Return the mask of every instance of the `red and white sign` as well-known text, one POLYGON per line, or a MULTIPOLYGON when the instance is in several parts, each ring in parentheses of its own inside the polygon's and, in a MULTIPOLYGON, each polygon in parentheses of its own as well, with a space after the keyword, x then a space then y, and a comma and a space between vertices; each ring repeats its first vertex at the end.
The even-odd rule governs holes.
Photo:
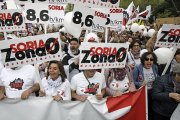
POLYGON ((77 4, 83 6, 95 7, 100 8, 119 8, 120 0, 68 0, 68 3, 77 4))
POLYGON ((157 41, 156 42, 155 46, 165 47, 169 47, 180 48, 180 25, 173 25, 163 24, 162 31, 158 37, 157 41))
POLYGON ((21 4, 31 3, 35 3, 48 4, 67 4, 67 0, 14 0, 16 5, 17 3, 18 5, 21 4))
POLYGON ((68 101, 64 100, 60 102, 55 101, 52 97, 31 97, 25 100, 4 98, 6 99, 1 100, 0 105, 0 111, 3 111, 3 115, 1 112, 0 119, 3 120, 13 120, 13 119, 17 120, 44 120, 46 116, 48 120, 99 120, 147 120, 146 117, 146 92, 145 86, 137 91, 129 93, 124 94, 120 97, 108 97, 104 98, 101 100, 96 100, 96 98, 92 97, 88 97, 86 101, 85 102, 73 101, 68 101), (36 119, 35 118, 34 116, 36 116, 36 119), (26 105, 26 107, 23 106, 26 105), (28 113, 28 118, 27 116, 28 113))
POLYGON ((67 5, 61 5, 45 4, 36 4, 29 3, 25 4, 26 17, 25 15, 26 24, 27 23, 44 23, 55 24, 59 24, 63 23, 64 19, 64 14, 65 6, 67 5))
POLYGON ((129 45, 128 44, 120 43, 96 43, 82 42, 81 45, 80 56, 79 69, 93 69, 110 68, 118 68, 123 67, 125 66, 128 49, 129 45))
POLYGON ((90 30, 99 31, 103 29, 104 29, 104 27, 107 21, 107 14, 104 13, 93 9, 77 5, 74 6, 72 21, 71 20, 71 25, 76 27, 85 28, 90 30))
POLYGON ((8 31, 12 31, 25 30, 25 23, 23 13, 22 15, 23 10, 17 9, 14 9, 10 10, 1 10, 0 13, 0 32, 8 31))
POLYGON ((40 35, 36 36, 32 36, 16 39, 14 39, 6 41, 2 41, 0 42, 1 54, 3 61, 8 68, 26 65, 28 64, 32 64, 41 62, 53 60, 57 60, 61 58, 62 56, 61 49, 61 45, 59 37, 59 33, 51 33, 53 34, 40 35))

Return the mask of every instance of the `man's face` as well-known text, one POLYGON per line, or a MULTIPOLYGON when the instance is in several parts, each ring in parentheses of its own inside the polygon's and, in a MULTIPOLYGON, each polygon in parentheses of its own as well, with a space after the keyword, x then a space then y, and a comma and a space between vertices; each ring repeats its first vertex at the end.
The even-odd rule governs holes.
POLYGON ((96 71, 96 69, 86 69, 88 70, 84 70, 85 76, 88 78, 92 78, 94 75, 96 71))
POLYGON ((122 35, 121 37, 127 41, 128 39, 127 35, 122 35))
POLYGON ((70 44, 70 48, 72 53, 75 54, 78 52, 79 45, 77 41, 71 41, 70 44))
POLYGON ((48 33, 52 33, 52 29, 48 29, 48 33))
POLYGON ((156 37, 154 39, 153 37, 153 42, 155 45, 157 38, 156 37))
POLYGON ((177 82, 180 82, 180 74, 176 74, 175 78, 177 82))
POLYGON ((175 57, 176 60, 179 64, 180 62, 180 54, 177 54, 175 57))
POLYGON ((82 42, 84 42, 84 37, 80 37, 79 40, 82 42))

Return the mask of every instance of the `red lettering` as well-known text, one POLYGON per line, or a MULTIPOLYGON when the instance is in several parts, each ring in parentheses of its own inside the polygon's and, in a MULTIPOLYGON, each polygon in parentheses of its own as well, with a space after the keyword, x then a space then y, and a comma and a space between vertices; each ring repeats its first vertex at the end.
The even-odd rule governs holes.
POLYGON ((49 5, 48 8, 49 6, 49 10, 64 10, 64 8, 65 7, 61 6, 49 5))
POLYGON ((15 44, 11 44, 10 47, 11 48, 12 48, 12 53, 16 53, 17 51, 18 50, 14 47, 12 46, 15 46, 15 44))
POLYGON ((174 31, 174 35, 177 36, 179 36, 180 34, 180 29, 178 29, 174 31), (178 31, 178 35, 177 33, 178 31))
POLYGON ((109 53, 108 55, 112 54, 111 53, 111 48, 110 46, 109 53))
POLYGON ((3 19, 3 15, 4 14, 0 13, 0 19, 3 19))
POLYGON ((95 52, 97 55, 101 55, 103 53, 103 49, 100 47, 98 47, 95 51, 95 52), (100 52, 97 51, 101 50, 100 51, 100 52))
POLYGON ((38 42, 34 41, 34 49, 37 49, 37 43, 38 42))
POLYGON ((39 47, 37 48, 45 47, 45 45, 42 39, 41 41, 40 39, 39 43, 39 47))
POLYGON ((6 20, 6 15, 7 14, 3 13, 3 20, 6 20))
POLYGON ((115 54, 116 56, 117 52, 116 48, 114 48, 111 54, 115 54))
POLYGON ((104 52, 102 53, 108 55, 109 48, 108 47, 104 47, 104 52))
POLYGON ((34 45, 32 41, 28 41, 27 43, 26 41, 27 49, 33 49, 34 51, 34 45))
POLYGON ((25 51, 26 49, 26 44, 22 43, 20 43, 17 45, 17 49, 20 51, 25 51), (20 48, 20 46, 23 46, 23 49, 20 48))
POLYGON ((95 49, 95 47, 91 47, 90 49, 92 53, 91 52, 90 56, 93 56, 95 53, 93 49, 95 49))
POLYGON ((171 36, 174 35, 174 29, 170 29, 170 34, 167 36, 171 36))
POLYGON ((7 14, 7 19, 12 19, 12 17, 10 13, 7 14))

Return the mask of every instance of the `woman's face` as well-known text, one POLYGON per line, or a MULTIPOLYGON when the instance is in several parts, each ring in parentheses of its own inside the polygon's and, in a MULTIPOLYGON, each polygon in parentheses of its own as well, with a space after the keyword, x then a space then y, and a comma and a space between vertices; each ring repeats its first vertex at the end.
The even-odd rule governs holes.
POLYGON ((32 33, 29 33, 28 36, 32 36, 32 33))
POLYGON ((133 46, 132 49, 133 51, 138 52, 140 50, 140 46, 139 43, 136 42, 133 46))
POLYGON ((176 60, 179 64, 180 62, 180 54, 177 54, 175 57, 176 60))
POLYGON ((61 73, 59 69, 58 64, 52 63, 50 64, 52 65, 50 65, 48 70, 49 74, 52 79, 52 80, 56 80, 59 76, 60 72, 61 73))
POLYGON ((154 59, 152 55, 150 54, 148 55, 147 55, 144 62, 144 66, 143 67, 147 69, 150 69, 152 66, 154 62, 153 61, 154 59))

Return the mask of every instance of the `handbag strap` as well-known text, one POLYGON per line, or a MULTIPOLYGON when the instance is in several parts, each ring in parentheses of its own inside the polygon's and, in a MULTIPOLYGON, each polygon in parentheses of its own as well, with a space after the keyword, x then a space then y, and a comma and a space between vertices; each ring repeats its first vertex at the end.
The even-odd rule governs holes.
POLYGON ((85 75, 83 71, 83 73, 90 86, 93 90, 94 92, 95 95, 96 93, 96 92, 94 88, 85 75))

